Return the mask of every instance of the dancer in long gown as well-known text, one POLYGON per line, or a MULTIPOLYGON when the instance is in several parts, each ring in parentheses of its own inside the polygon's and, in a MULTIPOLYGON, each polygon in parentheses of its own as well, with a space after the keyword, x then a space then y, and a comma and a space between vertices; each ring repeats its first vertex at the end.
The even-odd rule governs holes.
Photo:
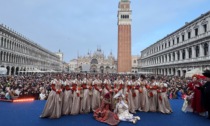
POLYGON ((81 108, 81 102, 82 92, 81 83, 81 79, 80 75, 77 75, 77 79, 74 80, 72 84, 73 96, 73 100, 71 112, 72 115, 76 115, 80 113, 81 111, 82 113, 81 108))
POLYGON ((61 110, 62 112, 62 95, 63 97, 62 88, 62 81, 60 79, 60 75, 58 75, 57 74, 56 79, 55 79, 51 81, 51 89, 52 89, 50 93, 49 94, 46 104, 42 113, 40 117, 43 118, 49 117, 50 118, 60 118, 62 113, 61 110))
POLYGON ((140 107, 140 103, 142 99, 140 97, 140 83, 137 79, 134 83, 133 88, 133 98, 135 107, 135 111, 137 111, 140 107))
POLYGON ((133 114, 129 113, 129 109, 127 103, 126 105, 126 101, 124 101, 125 96, 120 92, 113 97, 116 99, 118 99, 118 104, 117 102, 116 107, 114 111, 118 116, 121 121, 127 121, 131 122, 135 124, 137 121, 138 120, 140 120, 140 117, 138 116, 134 116, 133 114))
MULTIPOLYGON (((122 79, 121 80, 121 76, 118 76, 116 80, 114 82, 114 87, 113 96, 117 94, 119 92, 123 93, 124 91, 123 92, 124 88, 124 83, 122 79)), ((114 101, 115 101, 113 97, 112 99, 113 103, 112 101, 112 108, 114 109, 116 105, 116 103, 114 101)))
POLYGON ((109 124, 109 125, 113 125, 113 126, 117 125, 120 121, 117 115, 116 113, 115 115, 115 113, 111 111, 111 98, 109 93, 108 93, 104 95, 102 102, 99 108, 96 109, 94 113, 94 118, 98 121, 109 124))
POLYGON ((158 84, 155 80, 155 77, 153 76, 152 75, 151 80, 148 90, 149 88, 149 94, 148 92, 150 107, 150 111, 152 112, 156 112, 157 110, 158 103, 157 96, 157 92, 158 84))
POLYGON ((192 82, 188 84, 188 89, 189 91, 194 93, 193 96, 193 98, 191 100, 191 106, 193 110, 193 112, 195 112, 201 114, 205 111, 201 104, 201 92, 198 88, 202 87, 202 85, 199 81, 199 76, 197 75, 193 75, 193 80, 192 82))
POLYGON ((111 93, 112 91, 111 82, 108 75, 107 74, 104 78, 104 82, 103 83, 105 88, 104 89, 104 94, 111 93))
POLYGON ((101 96, 102 90, 101 86, 102 82, 99 78, 99 75, 96 75, 96 78, 93 82, 94 89, 93 90, 92 105, 92 110, 94 111, 100 106, 101 102, 101 96))
POLYGON ((134 100, 133 95, 133 88, 135 81, 135 76, 132 76, 132 80, 130 80, 130 77, 126 83, 127 87, 126 98, 128 102, 129 110, 131 113, 136 113, 135 108, 134 100))
POLYGON ((72 103, 73 99, 71 98, 73 98, 72 89, 72 82, 71 77, 69 74, 65 82, 65 88, 63 100, 62 114, 65 115, 70 115, 71 113, 72 103))
POLYGON ((85 78, 84 78, 82 82, 83 94, 83 98, 81 100, 81 107, 83 108, 81 108, 84 113, 89 113, 90 111, 90 107, 91 103, 90 105, 91 100, 90 102, 91 98, 90 100, 90 94, 89 96, 91 87, 88 85, 89 75, 87 74, 85 78))
POLYGON ((89 88, 89 92, 90 104, 90 111, 92 111, 92 105, 93 91, 93 84, 92 86, 93 82, 93 79, 91 75, 88 75, 87 78, 87 84, 89 88))
POLYGON ((158 93, 158 111, 165 114, 169 114, 173 112, 172 111, 167 95, 167 84, 163 82, 162 78, 160 78, 159 82, 159 86, 157 91, 158 93))
POLYGON ((146 76, 142 75, 140 77, 140 90, 139 88, 140 96, 140 100, 141 98, 140 102, 140 106, 139 111, 141 111, 148 112, 149 110, 149 105, 148 92, 146 87, 147 83, 146 79, 145 81, 145 77, 146 76))
POLYGON ((110 98, 111 102, 111 109, 114 109, 115 105, 114 107, 114 101, 112 97, 113 96, 113 92, 110 78, 108 78, 110 77, 106 75, 103 83, 104 83, 105 88, 104 89, 104 94, 110 93, 111 100, 110 98))

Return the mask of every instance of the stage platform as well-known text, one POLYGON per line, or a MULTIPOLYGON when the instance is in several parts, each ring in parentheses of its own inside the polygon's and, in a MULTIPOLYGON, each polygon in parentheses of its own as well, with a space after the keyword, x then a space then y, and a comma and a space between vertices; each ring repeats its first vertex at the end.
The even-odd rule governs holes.
MULTIPOLYGON (((40 115, 44 107, 46 101, 33 101, 35 102, 25 103, 0 102, 0 125, 3 126, 100 126, 108 126, 105 124, 95 121, 92 113, 88 114, 84 114, 73 116, 63 116, 59 119, 43 119, 39 118, 40 115)), ((158 113, 154 113, 148 112, 150 113, 139 112, 135 115, 141 116, 141 120, 137 122, 136 126, 209 126, 210 124, 210 120, 192 113, 184 113, 181 111, 182 103, 183 105, 183 100, 171 100, 171 105, 174 112, 170 115, 158 113)), ((134 124, 127 122, 120 122, 119 126, 134 126, 134 124)))

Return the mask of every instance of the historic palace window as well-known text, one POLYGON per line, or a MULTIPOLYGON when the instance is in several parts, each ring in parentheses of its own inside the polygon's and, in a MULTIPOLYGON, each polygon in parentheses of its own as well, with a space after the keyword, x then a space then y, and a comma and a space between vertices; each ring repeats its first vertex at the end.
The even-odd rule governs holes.
POLYGON ((179 37, 177 37, 177 45, 179 42, 179 37))
POLYGON ((195 31, 195 36, 198 36, 198 28, 196 28, 195 31))
POLYGON ((175 52, 173 52, 173 61, 175 61, 175 52))
POLYGON ((199 46, 196 46, 196 57, 199 57, 199 46))
POLYGON ((185 57, 185 48, 182 52, 182 58, 184 61, 185 57))
POLYGON ((177 59, 180 60, 180 52, 178 50, 177 55, 177 59))
POLYGON ((184 35, 182 35, 182 41, 184 41, 184 35))
POLYGON ((204 56, 207 56, 208 54, 209 49, 208 48, 208 44, 206 42, 204 45, 204 56))
POLYGON ((190 46, 189 51, 189 58, 192 58, 192 48, 190 46))
POLYGON ((188 39, 192 38, 191 37, 191 32, 188 32, 188 39))
POLYGON ((204 33, 207 32, 207 24, 205 24, 204 26, 203 24, 204 33))

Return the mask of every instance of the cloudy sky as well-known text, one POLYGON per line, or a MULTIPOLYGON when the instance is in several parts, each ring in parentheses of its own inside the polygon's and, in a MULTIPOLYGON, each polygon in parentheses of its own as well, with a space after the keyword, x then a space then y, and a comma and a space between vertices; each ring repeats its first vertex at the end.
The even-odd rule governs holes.
MULTIPOLYGON (((99 45, 107 56, 111 50, 116 57, 117 55, 117 13, 119 0, 0 0, 0 23, 4 24, 44 47, 53 52, 60 50, 64 53, 64 59, 67 63, 71 59, 76 58, 78 54, 80 55, 84 55, 89 51, 94 52, 99 45)), ((132 55, 140 55, 140 51, 184 25, 187 22, 191 21, 204 13, 210 11, 210 0, 132 0, 131 6, 132 8, 132 55)))

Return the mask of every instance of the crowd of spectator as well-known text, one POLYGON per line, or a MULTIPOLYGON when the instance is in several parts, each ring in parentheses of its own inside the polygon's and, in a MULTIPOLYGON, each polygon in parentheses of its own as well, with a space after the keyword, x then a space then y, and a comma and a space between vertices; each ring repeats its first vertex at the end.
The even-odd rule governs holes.
MULTIPOLYGON (((53 81, 55 74, 35 74, 31 75, 11 76, 0 76, 0 99, 6 99, 10 100, 20 98, 27 98, 32 97, 36 99, 34 100, 46 100, 48 95, 51 90, 50 83, 52 79, 53 81)), ((158 81, 158 78, 162 78, 164 81, 168 86, 168 90, 167 92, 169 99, 181 99, 185 97, 188 93, 187 86, 192 80, 192 78, 188 78, 172 76, 168 76, 156 75, 155 77, 158 81)), ((118 75, 116 74, 109 74, 110 78, 112 82, 116 79, 118 75)), ((147 80, 149 85, 150 81, 150 77, 153 75, 146 75, 147 80)), ((203 80, 198 80, 203 84, 206 82, 203 80)), ((123 79, 126 76, 131 76, 129 75, 121 75, 123 79)), ((76 74, 75 74, 70 74, 73 79, 76 74)), ((136 78, 138 79, 140 75, 136 73, 136 78)), ((67 75, 68 74, 63 74, 64 80, 67 75)), ((103 74, 101 74, 101 80, 103 80, 103 74)), ((92 78, 94 78, 94 75, 92 75, 92 78)))

